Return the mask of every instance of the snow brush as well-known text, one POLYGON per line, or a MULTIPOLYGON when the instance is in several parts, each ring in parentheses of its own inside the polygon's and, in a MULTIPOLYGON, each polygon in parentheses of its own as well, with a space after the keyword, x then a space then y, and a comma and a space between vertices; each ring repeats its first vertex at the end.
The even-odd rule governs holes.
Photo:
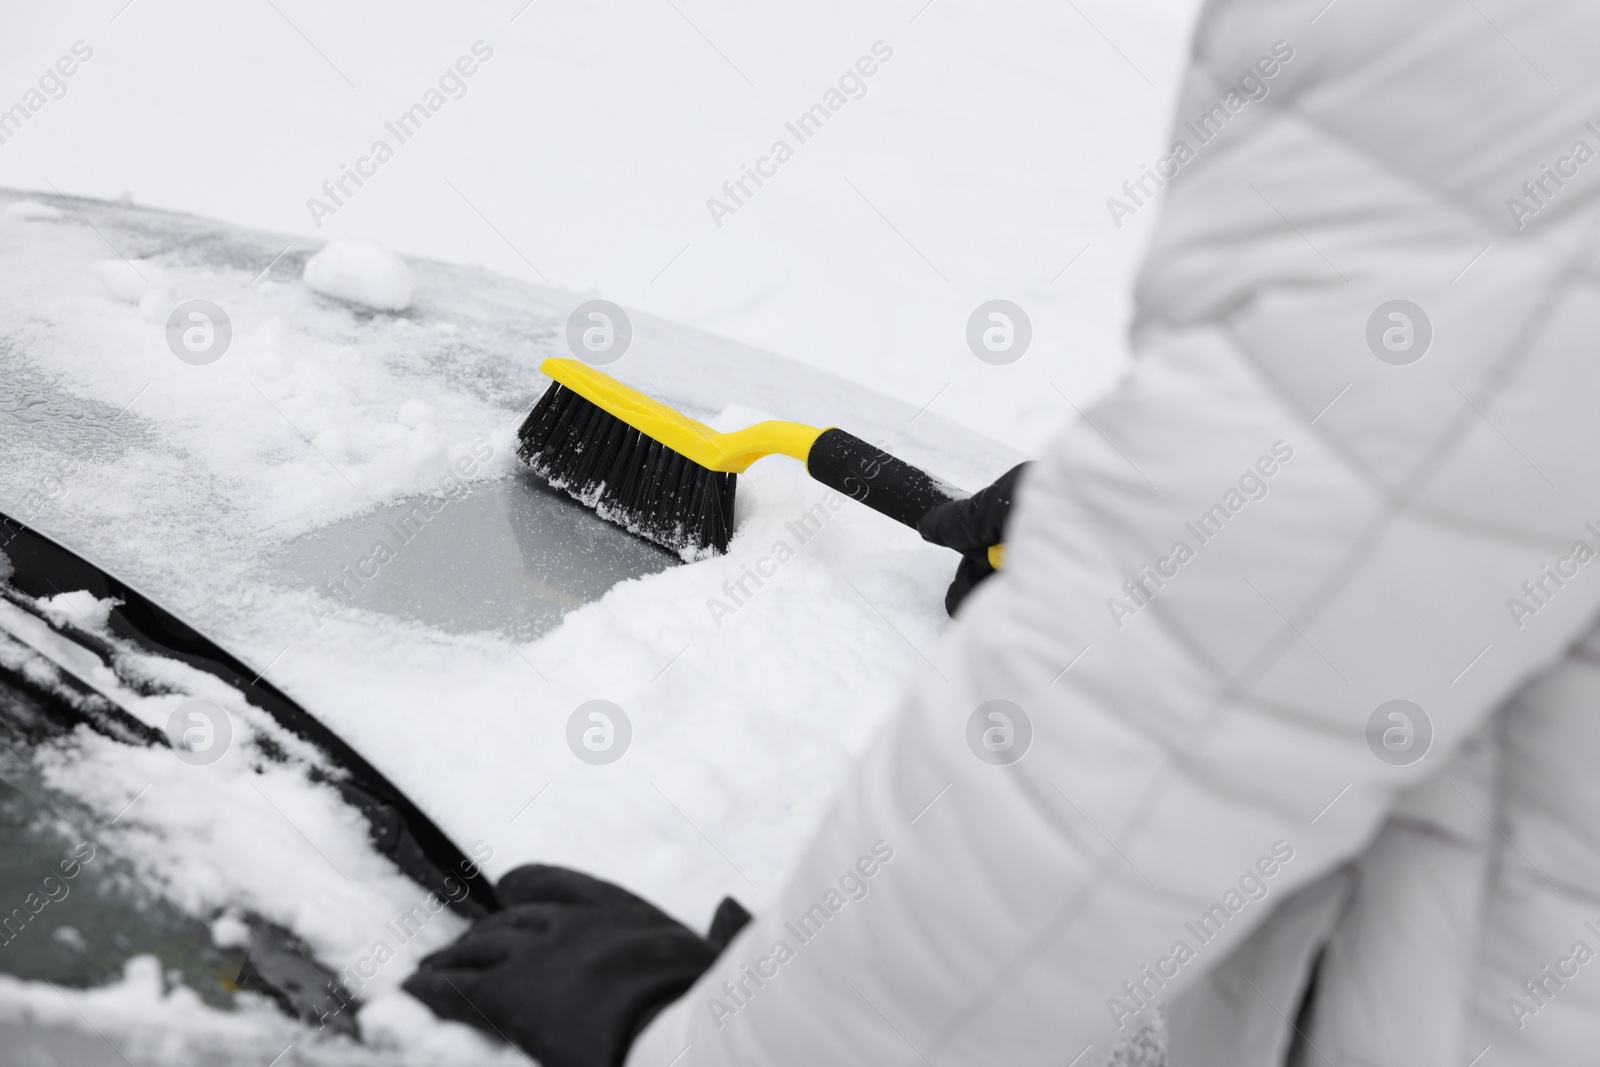
MULTIPOLYGON (((552 381, 519 429, 519 458, 537 473, 607 519, 690 560, 726 552, 732 532, 736 476, 764 456, 780 454, 802 461, 813 479, 914 529, 932 507, 966 495, 844 430, 769 420, 732 432, 718 432, 576 360, 551 357, 540 368, 552 381)), ((1002 545, 989 548, 990 564, 1000 568, 1002 545)))

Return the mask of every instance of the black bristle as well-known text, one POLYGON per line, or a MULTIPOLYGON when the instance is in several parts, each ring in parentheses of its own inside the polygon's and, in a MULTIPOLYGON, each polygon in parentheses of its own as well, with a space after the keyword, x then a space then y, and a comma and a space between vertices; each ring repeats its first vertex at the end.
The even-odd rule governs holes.
POLYGON ((519 429, 519 457, 537 473, 613 522, 687 557, 726 553, 732 530, 736 475, 708 469, 677 453, 559 383, 551 383, 519 429))

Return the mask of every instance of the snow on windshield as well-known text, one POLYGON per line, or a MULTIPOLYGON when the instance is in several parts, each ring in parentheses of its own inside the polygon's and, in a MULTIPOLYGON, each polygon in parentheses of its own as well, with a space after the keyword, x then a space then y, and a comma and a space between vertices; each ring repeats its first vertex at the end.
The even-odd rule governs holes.
MULTIPOLYGON (((120 979, 85 990, 0 975, 0 1021, 71 1030, 87 1022, 127 1057, 171 1063, 266 1063, 294 1045, 305 1063, 491 1063, 521 1059, 466 1028, 438 1023, 397 988, 421 956, 456 938, 466 923, 372 848, 367 821, 327 781, 310 777, 322 757, 217 678, 175 660, 125 652, 116 672, 33 614, 0 600, 0 664, 49 690, 63 691, 67 677, 83 680, 139 722, 160 729, 198 701, 220 717, 191 759, 166 746, 129 744, 85 727, 32 745, 30 767, 6 763, 6 786, 50 798, 35 814, 57 825, 64 843, 86 835, 7 917, 5 949, 38 959, 38 939, 52 938, 79 953, 104 950, 45 912, 79 893, 105 892, 122 876, 192 916, 211 920, 211 937, 220 946, 249 944, 244 914, 292 931, 361 1003, 360 1020, 366 1049, 331 1030, 296 1024, 258 992, 236 992, 232 1012, 213 1006, 149 951, 127 957, 120 979), (109 880, 81 877, 90 867, 100 876, 110 863, 120 868, 109 880), (95 818, 89 831, 73 815, 81 812, 95 818)), ((112 603, 77 590, 37 602, 47 618, 65 609, 82 631, 101 632, 112 603)), ((126 944, 139 945, 140 934, 128 927, 126 944)))

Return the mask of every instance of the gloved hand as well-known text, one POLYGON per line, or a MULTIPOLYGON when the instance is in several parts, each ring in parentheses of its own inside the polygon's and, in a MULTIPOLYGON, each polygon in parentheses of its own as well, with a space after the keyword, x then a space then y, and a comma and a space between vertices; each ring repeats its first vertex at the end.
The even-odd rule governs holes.
POLYGON ((1018 478, 1029 464, 1025 462, 1009 470, 990 485, 968 498, 937 505, 921 518, 918 525, 921 536, 927 541, 962 552, 962 560, 944 599, 947 613, 953 616, 968 594, 994 571, 987 558, 988 547, 1004 542, 1004 533, 1011 509, 1018 478))
POLYGON ((498 1033, 548 1067, 620 1067, 635 1037, 660 1010, 682 995, 710 965, 751 916, 734 899, 725 897, 713 920, 709 937, 703 938, 628 891, 573 870, 530 864, 509 872, 495 887, 502 909, 477 923, 454 944, 425 958, 402 987, 441 1017, 498 1033))

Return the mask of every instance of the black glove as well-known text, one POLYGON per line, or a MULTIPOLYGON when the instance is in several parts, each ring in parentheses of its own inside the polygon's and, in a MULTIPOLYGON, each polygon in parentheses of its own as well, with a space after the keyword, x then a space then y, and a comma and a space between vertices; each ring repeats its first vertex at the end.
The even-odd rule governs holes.
POLYGON ((454 944, 425 958, 402 987, 442 1018, 472 1025, 510 1040, 546 1067, 621 1067, 633 1040, 660 1010, 682 995, 711 964, 751 915, 730 897, 718 907, 708 938, 702 938, 649 903, 616 886, 565 868, 529 864, 507 873, 495 890, 503 909, 478 922, 454 944))
POLYGON ((917 525, 921 536, 929 542, 957 550, 963 557, 945 597, 946 612, 953 616, 971 590, 995 571, 987 559, 987 548, 1004 542, 1004 532, 1013 502, 1016 481, 1029 463, 1022 463, 1008 471, 989 486, 968 498, 937 505, 924 515, 917 525))

